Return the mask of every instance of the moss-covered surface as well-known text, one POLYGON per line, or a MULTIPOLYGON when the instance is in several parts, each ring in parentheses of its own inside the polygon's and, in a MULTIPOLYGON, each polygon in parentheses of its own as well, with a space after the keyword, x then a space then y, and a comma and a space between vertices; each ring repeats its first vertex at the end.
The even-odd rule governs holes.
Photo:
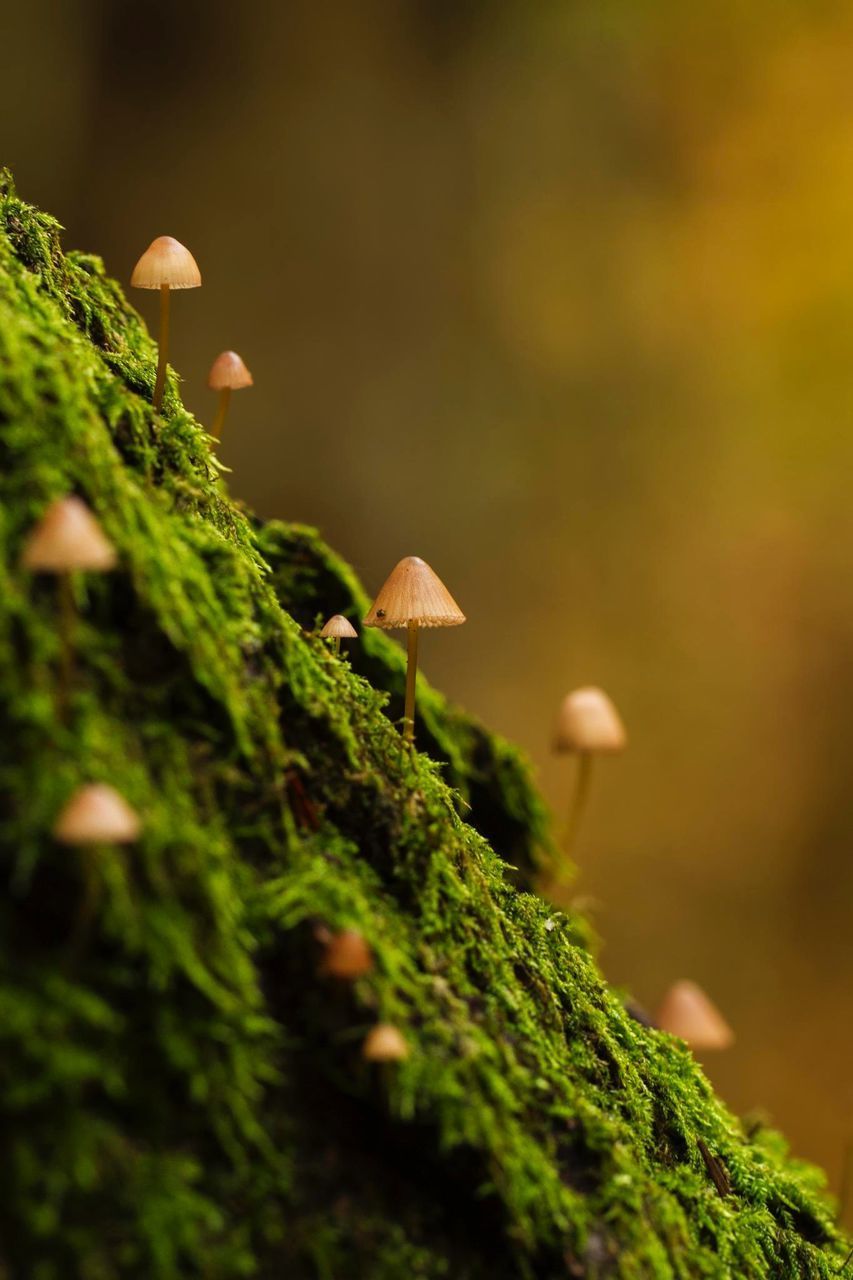
POLYGON ((349 570, 308 530, 280 524, 260 528, 230 499, 205 430, 182 408, 173 379, 160 417, 150 407, 156 352, 141 322, 94 257, 60 252, 57 224, 19 201, 7 175, 0 189, 0 839, 4 886, 0 906, 0 1101, 3 1141, 0 1252, 7 1277, 24 1280, 196 1277, 371 1277, 824 1277, 839 1273, 845 1254, 815 1172, 787 1161, 781 1141, 766 1130, 749 1133, 721 1106, 683 1045, 634 1021, 599 976, 579 924, 519 888, 548 837, 542 809, 518 755, 421 686, 421 754, 404 749, 390 717, 399 713, 403 658, 385 636, 368 634, 354 651, 355 671, 306 630, 320 614, 361 611, 365 597, 349 570), (58 717, 56 583, 18 568, 22 540, 49 500, 70 491, 87 499, 121 552, 121 571, 78 582, 77 673, 67 716, 58 717), (52 821, 74 786, 87 779, 111 781, 145 817, 138 846, 73 852, 50 839, 52 821), (376 971, 349 986, 318 976, 317 924, 358 927, 375 948, 376 971), (398 1024, 412 1048, 406 1062, 380 1068, 361 1061, 360 1042, 378 1018, 398 1024), (720 1196, 699 1151, 700 1139, 726 1167, 732 1194, 720 1196))

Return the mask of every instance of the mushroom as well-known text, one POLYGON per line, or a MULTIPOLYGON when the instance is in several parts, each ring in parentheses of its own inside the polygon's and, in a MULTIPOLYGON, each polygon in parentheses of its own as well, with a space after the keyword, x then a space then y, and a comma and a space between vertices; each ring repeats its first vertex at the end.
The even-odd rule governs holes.
POLYGON ((404 737, 411 742, 414 737, 415 699, 419 629, 423 627, 442 627, 462 624, 467 620, 448 590, 427 563, 417 556, 409 556, 399 562, 386 580, 364 620, 365 625, 386 629, 407 628, 408 634, 404 737))
POLYGON ((210 433, 217 439, 221 438, 221 433, 229 405, 232 390, 253 386, 253 377, 240 356, 235 351, 224 351, 214 361, 208 374, 208 387, 220 393, 217 413, 210 433))
POLYGON ((326 950, 320 968, 321 975, 347 980, 353 980, 372 971, 374 964, 372 952, 368 944, 360 933, 352 929, 346 929, 329 936, 326 942, 326 950))
POLYGON ((334 649, 336 654, 340 654, 341 638, 357 638, 357 632, 349 621, 343 615, 337 614, 329 618, 320 632, 321 638, 332 638, 334 642, 334 649))
POLYGON ((141 821, 137 814, 114 788, 106 784, 99 783, 84 785, 75 792, 60 813, 53 827, 53 835, 57 840, 70 845, 83 845, 99 843, 130 843, 138 839, 141 831, 141 821))
POLYGON ((165 386, 169 339, 170 302, 170 290, 197 288, 202 282, 200 271, 190 251, 177 240, 169 236, 160 236, 154 240, 136 264, 131 277, 131 286, 160 291, 160 325, 157 373, 152 401, 155 412, 161 408, 165 386))
POLYGON ((27 538, 22 551, 21 562, 23 567, 33 572, 54 574, 58 577, 60 604, 60 702, 64 705, 71 687, 73 663, 73 634, 76 616, 71 574, 78 571, 107 572, 113 569, 117 562, 116 550, 86 503, 78 497, 70 496, 53 501, 27 538))
POLYGON ((409 1046, 400 1031, 394 1025, 382 1023, 373 1027, 364 1040, 362 1047, 362 1055, 366 1061, 381 1062, 401 1061, 409 1056, 409 1046))
POLYGON ((567 854, 571 852, 588 796, 591 777, 592 759, 595 754, 614 754, 624 750, 627 742, 624 726, 611 700, 600 688, 585 687, 574 690, 566 696, 560 707, 553 742, 553 750, 558 753, 573 753, 578 755, 578 766, 574 791, 563 845, 567 854))
POLYGON ((689 980, 682 980, 675 983, 666 994, 657 1012, 655 1021, 659 1028, 685 1040, 693 1050, 721 1050, 730 1047, 734 1040, 734 1033, 720 1012, 700 986, 689 980))

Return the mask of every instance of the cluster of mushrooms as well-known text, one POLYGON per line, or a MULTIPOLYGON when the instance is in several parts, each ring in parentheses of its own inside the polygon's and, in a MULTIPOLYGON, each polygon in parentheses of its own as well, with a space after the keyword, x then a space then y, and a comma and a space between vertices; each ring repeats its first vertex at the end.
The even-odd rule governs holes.
MULTIPOLYGON (((59 713, 64 720, 74 676, 74 635, 77 624, 75 580, 79 574, 111 572, 117 565, 117 552, 88 505, 77 496, 55 499, 26 539, 21 565, 34 573, 54 575, 58 585, 60 657, 58 691, 59 713)), ((407 670, 402 731, 405 742, 414 742, 418 642, 421 629, 461 625, 467 618, 433 569, 418 556, 407 556, 394 567, 363 620, 365 626, 407 631, 407 670)), ((593 757, 624 751, 627 740, 624 726, 610 698, 599 688, 587 687, 570 692, 561 704, 553 742, 555 752, 576 754, 578 762, 565 839, 566 853, 572 848, 589 792, 593 757)), ((133 843, 142 835, 142 819, 118 791, 105 783, 89 783, 76 790, 57 816, 52 831, 56 840, 75 847, 133 843)), ((159 290, 161 303, 158 360, 153 397, 154 410, 160 412, 165 388, 169 344, 171 291, 200 287, 202 277, 191 251, 170 236, 157 237, 136 264, 130 280, 134 287, 159 290)), ((685 1039, 694 1049, 725 1048, 733 1041, 732 1031, 701 988, 684 980, 671 987, 657 1013, 653 1024, 685 1039)), ((321 926, 315 933, 324 953, 319 972, 326 978, 352 982, 372 972, 374 956, 365 939, 352 928, 333 933, 321 926)), ((224 351, 212 362, 207 384, 220 395, 211 435, 220 439, 233 391, 253 385, 252 375, 237 352, 224 351)), ((409 1055, 406 1039, 394 1025, 379 1023, 367 1034, 361 1049, 366 1060, 379 1062, 400 1061, 409 1055)), ((348 618, 336 613, 319 632, 339 657, 342 640, 356 638, 356 631, 348 618)))

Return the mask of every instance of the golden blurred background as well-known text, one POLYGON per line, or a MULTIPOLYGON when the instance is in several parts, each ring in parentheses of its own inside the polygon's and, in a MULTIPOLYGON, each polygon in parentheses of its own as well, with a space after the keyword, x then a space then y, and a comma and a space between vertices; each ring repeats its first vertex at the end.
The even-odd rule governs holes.
MULTIPOLYGON (((549 729, 561 694, 578 683, 601 683, 621 707, 632 741, 626 756, 601 762, 579 848, 577 893, 595 898, 606 973, 652 1007, 673 977, 690 976, 707 986, 739 1033, 735 1050, 708 1063, 714 1082, 736 1110, 765 1107, 802 1155, 823 1162, 837 1187, 845 1136, 853 1131, 853 807, 849 804, 853 707, 853 10, 841 0, 575 0, 288 0, 272 2, 29 0, 0 16, 0 160, 14 168, 21 194, 57 214, 66 226, 65 245, 98 251, 121 280, 153 236, 169 232, 193 248, 206 286, 175 301, 173 350, 189 406, 208 422, 215 407, 205 370, 224 346, 241 351, 257 385, 235 399, 222 451, 236 492, 263 513, 317 524, 374 589, 402 554, 428 558, 469 614, 468 626, 426 640, 422 664, 439 687, 528 750, 555 811, 566 805, 571 764, 548 756, 549 729)), ((141 293, 133 299, 152 322, 157 299, 141 293)))

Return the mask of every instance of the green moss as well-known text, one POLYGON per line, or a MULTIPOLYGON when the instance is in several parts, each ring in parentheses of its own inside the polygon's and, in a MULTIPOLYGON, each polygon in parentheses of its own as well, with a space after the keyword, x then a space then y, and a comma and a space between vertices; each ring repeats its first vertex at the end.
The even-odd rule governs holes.
POLYGON ((5 1142, 0 1244, 8 1275, 33 1280, 191 1277, 508 1277, 830 1277, 846 1255, 816 1172, 791 1162, 774 1134, 744 1133, 681 1044, 634 1021, 602 980, 585 943, 585 927, 521 889, 550 837, 524 760, 421 682, 419 754, 405 749, 390 718, 399 715, 404 659, 387 637, 368 632, 343 662, 309 631, 317 617, 337 610, 357 618, 366 602, 358 582, 312 531, 279 523, 260 528, 229 498, 205 430, 182 408, 172 376, 161 417, 150 410, 156 352, 141 322, 94 257, 61 253, 56 223, 19 201, 7 175, 0 185, 0 850, 7 888, 0 903, 0 1104, 5 1142), (21 542, 50 499, 72 490, 87 498, 121 552, 121 571, 78 583, 77 674, 67 721, 57 715, 56 585, 19 569, 21 542), (146 818, 139 846, 77 854, 50 839, 51 821, 75 785, 90 778, 112 781, 146 818), (316 923, 360 928, 376 952, 376 971, 348 987, 317 977, 316 923), (360 1059, 362 1035, 379 1018, 395 1021, 412 1046, 406 1062, 379 1070, 360 1059), (733 1194, 720 1198, 696 1146, 701 1138, 726 1166, 733 1194))

